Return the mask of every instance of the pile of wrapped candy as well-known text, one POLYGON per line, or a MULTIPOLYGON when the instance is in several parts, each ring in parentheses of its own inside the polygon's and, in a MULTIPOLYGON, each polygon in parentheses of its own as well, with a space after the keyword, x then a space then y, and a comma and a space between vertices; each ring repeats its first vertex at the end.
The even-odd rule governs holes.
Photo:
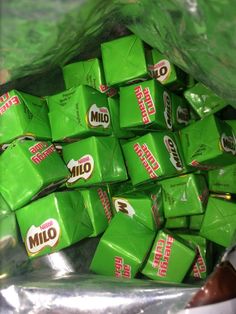
MULTIPOLYGON (((101 59, 93 59, 69 64, 62 68, 66 89, 60 93, 52 96, 36 97, 13 89, 0 97, 1 130, 0 137, 1 150, 0 163, 1 182, 0 186, 1 200, 15 214, 28 255, 32 258, 55 252, 89 237, 101 237, 90 267, 93 273, 123 278, 146 277, 154 280, 178 283, 207 277, 214 265, 214 252, 230 246, 236 239, 236 203, 234 199, 236 192, 236 121, 222 114, 229 104, 193 78, 182 71, 156 50, 146 45, 134 34, 101 44, 101 59)), ((2 218, 0 229, 7 233, 7 220, 2 218)))

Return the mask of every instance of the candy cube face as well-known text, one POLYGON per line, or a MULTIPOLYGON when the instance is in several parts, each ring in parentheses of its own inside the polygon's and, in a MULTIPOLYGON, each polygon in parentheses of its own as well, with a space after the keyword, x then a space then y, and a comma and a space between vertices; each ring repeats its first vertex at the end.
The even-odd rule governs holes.
POLYGON ((120 124, 121 128, 125 128, 133 130, 138 129, 145 129, 149 128, 160 129, 168 129, 168 110, 170 106, 169 103, 171 103, 171 97, 170 93, 166 91, 163 87, 154 80, 147 81, 121 88, 120 91, 120 124))
POLYGON ((0 144, 11 143, 15 139, 19 137, 27 137, 47 140, 51 138, 51 134, 48 117, 48 109, 45 101, 38 97, 20 92, 15 90, 13 90, 5 94, 0 97, 0 105, 1 125, 0 140, 0 144))
POLYGON ((208 172, 208 177, 209 187, 210 191, 216 192, 231 193, 235 193, 236 195, 236 163, 233 164, 219 169, 215 169, 208 172))
POLYGON ((172 88, 177 89, 184 86, 184 73, 173 64, 163 55, 157 50, 156 49, 152 49, 149 56, 149 61, 148 65, 149 75, 154 78, 162 84, 172 88))
POLYGON ((196 245, 197 249, 197 257, 195 262, 192 266, 192 268, 191 272, 188 276, 198 279, 205 279, 209 273, 211 266, 211 259, 212 259, 210 247, 208 241, 204 238, 196 234, 189 234, 179 233, 178 236, 179 236, 190 243, 191 244, 196 245))
POLYGON ((111 132, 110 114, 108 108, 106 95, 102 94, 88 86, 83 85, 75 87, 53 96, 49 96, 47 100, 49 108, 49 118, 52 131, 52 135, 53 141, 64 141, 68 139, 77 139, 92 135, 110 135, 112 131, 111 132))
POLYGON ((160 183, 162 187, 163 191, 163 201, 165 217, 167 218, 183 216, 188 216, 196 214, 200 214, 204 212, 207 203, 208 195, 208 189, 204 177, 200 175, 189 174, 164 180, 160 183))
POLYGON ((192 230, 200 230, 201 228, 202 223, 204 218, 204 214, 197 214, 199 215, 194 215, 190 216, 190 223, 189 228, 192 230))
POLYGON ((187 164, 202 170, 208 170, 223 166, 225 166, 236 162, 236 140, 233 132, 231 127, 222 121, 221 121, 212 115, 207 117, 188 126, 180 131, 180 137, 182 144, 184 154, 187 164))
POLYGON ((190 88, 185 91, 184 94, 185 97, 188 101, 197 114, 202 118, 203 118, 214 113, 218 111, 227 105, 227 102, 215 94, 205 86, 201 83, 197 83, 197 84, 190 88))
POLYGON ((165 281, 169 282, 178 283, 182 282, 184 278, 192 264, 196 255, 195 247, 192 246, 187 242, 176 236, 174 236, 166 230, 162 230, 158 232, 158 233, 146 264, 143 269, 142 273, 149 278, 159 281, 165 281))
POLYGON ((59 183, 60 184, 67 180, 69 176, 69 172, 60 156, 58 154, 53 144, 49 142, 41 142, 21 140, 14 141, 0 157, 0 170, 3 180, 1 180, 0 191, 12 210, 15 210, 25 205, 30 201, 42 194, 44 190, 55 189, 59 183))
POLYGON ((150 248, 155 235, 155 233, 141 224, 122 213, 117 213, 111 222, 101 239, 90 267, 90 270, 98 274, 112 276, 122 278, 131 278, 135 277, 143 262, 150 248))
POLYGON ((166 219, 165 228, 168 229, 173 229, 184 228, 188 228, 189 226, 189 217, 185 216, 181 216, 183 217, 176 217, 168 218, 166 219))
POLYGON ((175 134, 168 132, 157 132, 153 133, 149 133, 141 137, 136 138, 126 143, 122 146, 129 174, 133 185, 140 184, 146 182, 173 175, 176 175, 181 172, 185 171, 184 163, 182 157, 181 152, 177 143, 175 134))
POLYGON ((133 132, 126 130, 120 128, 120 103, 118 98, 112 98, 110 97, 106 100, 108 101, 109 113, 110 111, 111 120, 113 135, 118 138, 131 138, 135 136, 135 135, 133 132))
POLYGON ((144 46, 142 42, 139 38, 134 35, 124 37, 108 42, 106 42, 101 45, 102 59, 103 63, 106 82, 108 86, 118 86, 140 78, 147 78, 148 76, 146 63, 145 56, 144 46))
POLYGON ((93 232, 90 219, 86 209, 84 206, 82 195, 77 191, 66 191, 53 193, 38 200, 33 202, 17 211, 16 215, 19 224, 22 237, 29 257, 34 257, 52 253, 75 243, 89 236, 93 232))
POLYGON ((118 212, 122 212, 130 217, 135 220, 136 220, 151 230, 155 231, 161 227, 163 223, 164 219, 162 202, 161 195, 161 188, 158 186, 146 191, 140 191, 132 192, 115 196, 112 197, 113 207, 116 213, 118 212))
POLYGON ((210 197, 208 202, 207 207, 201 227, 200 231, 200 235, 207 239, 225 247, 228 247, 234 243, 236 239, 236 203, 223 200, 218 198, 210 197))
POLYGON ((94 188, 86 189, 80 191, 83 197, 84 201, 84 205, 89 215, 93 229, 93 233, 89 236, 93 237, 98 235, 105 231, 109 224, 112 218, 112 213, 110 201, 108 196, 107 189, 104 187, 98 187, 94 188))
POLYGON ((113 137, 89 137, 89 138, 67 145, 63 149, 63 158, 67 166, 71 173, 71 176, 67 182, 67 187, 72 188, 95 185, 103 183, 116 182, 127 180, 127 174, 121 150, 118 140, 113 137))

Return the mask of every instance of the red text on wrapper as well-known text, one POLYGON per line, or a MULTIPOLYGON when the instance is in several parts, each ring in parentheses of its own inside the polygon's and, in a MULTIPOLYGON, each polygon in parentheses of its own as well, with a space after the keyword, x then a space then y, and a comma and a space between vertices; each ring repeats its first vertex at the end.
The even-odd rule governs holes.
POLYGON ((157 174, 154 172, 157 171, 160 167, 160 166, 158 162, 154 156, 151 151, 145 143, 141 145, 139 143, 135 143, 133 147, 135 152, 138 156, 144 167, 152 179, 157 178, 157 174))
POLYGON ((131 278, 131 266, 127 264, 124 264, 124 261, 122 257, 116 256, 115 257, 115 277, 120 278, 131 278))
POLYGON ((98 195, 104 209, 105 214, 108 221, 109 222, 111 221, 112 217, 110 202, 107 194, 105 190, 104 192, 100 187, 97 191, 98 195))
POLYGON ((169 260, 171 253, 172 247, 174 240, 174 239, 172 236, 168 235, 166 239, 167 240, 162 239, 158 240, 158 241, 155 248, 154 257, 152 264, 153 269, 154 268, 157 268, 157 276, 162 277, 166 277, 167 272, 168 268, 169 260))
POLYGON ((201 252, 199 246, 197 246, 197 259, 193 266, 193 273, 194 277, 198 278, 202 278, 202 274, 206 272, 206 265, 204 260, 201 254, 201 252))
POLYGON ((6 93, 1 96, 0 97, 0 103, 4 102, 10 98, 10 94, 8 92, 6 93))
POLYGON ((31 159, 35 164, 39 164, 50 155, 55 152, 57 151, 52 143, 48 148, 48 144, 45 142, 39 142, 33 146, 29 148, 30 152, 36 154, 32 156, 31 159), (39 152, 39 150, 41 150, 44 149, 43 151, 39 152), (47 147, 46 148, 46 149, 43 148, 47 147))
POLYGON ((150 116, 154 115, 156 112, 155 104, 154 104, 149 88, 147 87, 143 89, 141 85, 134 87, 134 91, 138 102, 139 108, 141 112, 142 118, 143 123, 146 124, 150 123, 150 116))
POLYGON ((21 103, 19 97, 15 95, 16 96, 13 96, 4 103, 0 108, 0 115, 2 115, 13 105, 19 105, 21 103))

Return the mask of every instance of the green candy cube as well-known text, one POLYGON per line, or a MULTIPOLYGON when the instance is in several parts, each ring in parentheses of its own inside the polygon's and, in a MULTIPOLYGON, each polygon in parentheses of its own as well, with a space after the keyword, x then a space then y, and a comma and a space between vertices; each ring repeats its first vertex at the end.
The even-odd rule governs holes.
POLYGON ((172 89, 179 89, 184 87, 185 85, 185 76, 183 71, 182 71, 172 63, 169 60, 169 59, 162 54, 157 50, 156 49, 152 49, 148 54, 148 65, 149 75, 153 78, 154 78, 162 84, 167 86, 172 89))
POLYGON ((16 212, 17 220, 19 224, 22 237, 24 243, 29 257, 34 257, 52 253, 58 251, 75 243, 91 235, 93 231, 89 216, 84 204, 82 195, 77 191, 68 191, 64 192, 56 192, 42 198, 22 208, 16 212))
POLYGON ((200 231, 200 235, 216 243, 225 247, 229 247, 231 245, 236 242, 236 202, 232 202, 223 200, 218 198, 209 197, 209 199, 203 221, 201 227, 200 231))
POLYGON ((112 132, 109 112, 106 95, 102 94, 90 87, 81 84, 80 86, 72 88, 55 95, 47 97, 47 100, 49 108, 49 117, 52 133, 52 137, 53 141, 65 141, 69 139, 74 139, 74 140, 86 137, 92 135, 110 135, 112 132))
POLYGON ((202 223, 204 218, 204 214, 199 214, 197 215, 192 215, 190 216, 190 220, 189 229, 194 230, 200 230, 201 228, 202 223))
POLYGON ((12 210, 15 210, 25 205, 29 202, 43 194, 52 190, 56 189, 56 187, 68 179, 69 175, 69 171, 61 158, 58 154, 53 144, 49 142, 41 142, 21 140, 15 140, 0 157, 0 172, 4 180, 1 180, 0 187, 0 191, 12 210))
POLYGON ((236 194, 236 163, 233 164, 219 169, 215 169, 208 172, 208 176, 209 190, 214 192, 227 193, 232 193, 236 194))
POLYGON ((184 228, 188 228, 189 226, 189 217, 185 216, 181 216, 183 217, 176 217, 168 218, 166 219, 165 228, 168 229, 173 229, 184 228))
POLYGON ((224 122, 219 120, 213 115, 207 117, 202 120, 193 123, 180 131, 180 136, 182 144, 184 154, 187 164, 197 168, 201 170, 208 170, 231 164, 236 162, 236 138, 231 127, 224 122))
POLYGON ((103 187, 95 187, 97 188, 92 188, 84 190, 80 190, 84 200, 84 205, 88 212, 91 222, 93 228, 93 232, 90 236, 90 237, 94 237, 104 232, 110 222, 112 218, 112 213, 110 201, 107 193, 107 189, 103 187))
POLYGON ((161 190, 160 186, 156 186, 156 187, 149 189, 145 191, 135 191, 127 193, 120 194, 116 194, 112 198, 113 206, 115 213, 122 212, 127 215, 141 223, 145 226, 154 231, 158 229, 162 226, 164 221, 163 208, 162 203, 161 190))
POLYGON ((9 143, 15 139, 20 137, 24 137, 35 138, 45 140, 51 140, 51 134, 49 122, 48 117, 48 109, 45 101, 38 97, 14 90, 12 90, 5 94, 0 97, 0 105, 1 125, 0 140, 0 144, 9 143))
POLYGON ((178 137, 173 133, 167 131, 165 132, 157 132, 149 133, 141 137, 138 137, 129 141, 122 145, 128 171, 133 185, 144 183, 161 178, 180 174, 186 170, 182 156, 181 148, 179 144, 178 137))
POLYGON ((106 93, 109 95, 116 93, 114 88, 110 88, 106 85, 104 75, 102 64, 100 60, 96 58, 88 60, 73 63, 67 65, 62 68, 66 89, 80 85, 86 85, 91 87, 102 93, 106 93))
POLYGON ((184 96, 188 101, 197 114, 202 118, 203 118, 214 113, 218 111, 227 105, 227 102, 218 96, 204 85, 202 83, 198 83, 192 87, 188 89, 184 92, 184 96))
POLYGON ((146 78, 148 77, 144 46, 143 42, 135 35, 131 35, 125 37, 119 38, 108 42, 102 43, 101 48, 102 58, 105 76, 106 82, 108 86, 117 86, 128 83, 134 80, 146 78))
POLYGON ((134 278, 141 267, 150 248, 155 235, 155 233, 138 222, 137 221, 122 213, 117 213, 111 222, 101 239, 98 246, 91 264, 90 270, 98 274, 111 276, 119 278, 134 278))
POLYGON ((71 176, 67 182, 67 186, 70 188, 83 187, 106 183, 123 181, 127 180, 127 174, 121 149, 118 140, 113 137, 89 137, 89 138, 67 145, 63 147, 63 158, 66 164, 71 173, 71 176))
POLYGON ((157 235, 152 248, 146 264, 143 269, 141 273, 150 278, 159 281, 163 281, 175 283, 181 283, 191 266, 194 261, 196 254, 196 250, 195 246, 190 245, 187 241, 171 233, 166 230, 160 230, 157 235))
POLYGON ((164 213, 166 218, 176 217, 183 216, 188 216, 196 214, 200 214, 204 212, 207 203, 208 195, 208 189, 204 177, 200 175, 188 174, 164 180, 160 182, 163 192, 163 197, 164 213))

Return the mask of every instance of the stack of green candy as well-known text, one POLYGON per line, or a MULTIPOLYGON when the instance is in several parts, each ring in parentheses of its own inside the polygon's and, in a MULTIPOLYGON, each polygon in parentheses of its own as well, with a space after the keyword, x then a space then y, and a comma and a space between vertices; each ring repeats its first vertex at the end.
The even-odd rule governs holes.
MULTIPOLYGON (((62 146, 63 162, 52 147, 46 155, 44 150, 51 147, 52 143, 22 141, 14 142, 3 154, 2 168, 7 178, 1 189, 4 197, 16 214, 25 246, 30 257, 51 253, 64 248, 87 237, 95 237, 103 233, 90 267, 94 273, 122 278, 132 278, 140 274, 158 281, 181 283, 186 280, 205 279, 211 270, 211 243, 224 247, 229 246, 235 239, 236 221, 235 202, 218 198, 231 198, 230 193, 235 193, 236 136, 233 122, 226 123, 213 115, 227 104, 200 84, 190 84, 190 79, 158 51, 148 49, 135 34, 101 44, 102 60, 94 59, 67 65, 62 69, 67 90, 46 98, 49 109, 49 119, 51 130, 49 138, 36 131, 21 131, 8 137, 2 144, 24 135, 32 134, 40 140, 47 139, 62 146), (24 166, 28 169, 23 177, 18 158, 24 159, 24 166), (192 108, 198 121, 193 120, 192 108), (13 157, 12 150, 17 152, 17 157, 13 157), (50 194, 56 188, 61 184, 59 189, 50 194), (15 187, 8 190, 8 186, 15 187)), ((3 113, 17 107, 15 101, 1 107, 3 113)))

